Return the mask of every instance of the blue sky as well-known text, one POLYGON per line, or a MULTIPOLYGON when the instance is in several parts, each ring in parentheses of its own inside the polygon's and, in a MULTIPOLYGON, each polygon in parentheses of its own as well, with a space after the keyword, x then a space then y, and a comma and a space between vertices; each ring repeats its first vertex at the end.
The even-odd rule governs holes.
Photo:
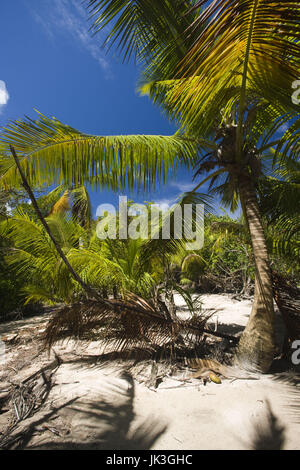
MULTIPOLYGON (((4 125, 10 120, 21 118, 25 115, 34 117, 34 108, 48 116, 54 116, 61 121, 84 132, 101 135, 128 134, 173 134, 175 129, 162 114, 146 97, 141 97, 136 93, 137 69, 133 64, 124 64, 112 53, 106 54, 100 46, 106 34, 92 37, 88 30, 87 13, 80 0, 16 0, 12 2, 1 2, 0 29, 0 39, 2 46, 0 77, 0 126, 4 125)), ((181 192, 193 189, 192 174, 182 169, 178 171, 175 179, 155 193, 138 195, 132 194, 128 195, 137 202, 151 200, 165 205, 173 203, 181 192)), ((104 203, 116 203, 119 195, 105 190, 100 192, 92 192, 93 216, 98 205, 104 203)))

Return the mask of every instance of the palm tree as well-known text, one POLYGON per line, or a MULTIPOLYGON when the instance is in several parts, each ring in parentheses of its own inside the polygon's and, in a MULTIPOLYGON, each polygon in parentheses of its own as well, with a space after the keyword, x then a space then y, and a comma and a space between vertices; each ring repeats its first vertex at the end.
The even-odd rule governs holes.
MULTIPOLYGON (((81 291, 73 280, 67 268, 60 258, 48 235, 39 221, 32 220, 29 216, 20 210, 19 213, 0 224, 0 235, 11 242, 5 251, 5 261, 15 273, 17 278, 21 275, 26 281, 23 287, 23 292, 26 296, 26 301, 43 302, 53 304, 65 301, 69 302, 77 298, 81 291)), ((78 248, 78 239, 84 235, 83 230, 75 221, 56 214, 48 217, 47 222, 66 256, 69 257, 71 250, 78 248)))
MULTIPOLYGON (((296 120, 298 109, 291 99, 292 82, 298 77, 300 54, 299 40, 300 24, 300 7, 297 1, 286 2, 261 0, 217 0, 205 6, 206 2, 190 0, 88 0, 88 6, 94 18, 94 32, 113 24, 106 45, 117 45, 125 59, 133 56, 144 66, 140 88, 165 110, 167 116, 176 120, 180 130, 173 136, 92 136, 81 133, 57 121, 40 116, 39 120, 16 121, 3 130, 1 141, 4 145, 13 145, 20 156, 20 163, 31 183, 38 185, 63 181, 78 186, 94 177, 98 186, 108 185, 114 189, 127 181, 130 187, 139 186, 151 188, 167 178, 180 164, 197 169, 197 178, 204 170, 209 173, 194 190, 210 178, 212 187, 222 195, 223 201, 235 208, 239 199, 251 236, 256 268, 255 298, 249 322, 241 339, 238 356, 241 365, 267 371, 274 356, 274 319, 272 289, 268 255, 255 187, 256 181, 262 170, 262 158, 268 155, 271 148, 277 148, 275 158, 296 158, 299 154, 298 140, 300 119, 296 120)), ((1 187, 15 186, 20 182, 14 162, 8 151, 4 151, 1 161, 1 187)))

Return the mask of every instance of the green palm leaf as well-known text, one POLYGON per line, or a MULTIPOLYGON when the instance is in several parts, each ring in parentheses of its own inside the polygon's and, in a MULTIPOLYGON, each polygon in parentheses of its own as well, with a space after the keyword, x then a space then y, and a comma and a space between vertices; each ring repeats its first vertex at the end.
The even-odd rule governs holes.
MULTIPOLYGON (((36 300, 51 303, 66 301, 76 298, 78 289, 65 265, 59 257, 54 245, 47 234, 40 222, 31 220, 28 215, 20 211, 18 215, 0 223, 0 234, 7 239, 11 241, 11 246, 5 250, 5 260, 17 275, 21 275, 27 280, 23 289, 27 296, 27 301, 32 300, 36 300)), ((70 252, 78 246, 79 239, 83 234, 83 229, 76 222, 71 219, 68 220, 61 216, 56 215, 47 218, 48 224, 65 254, 68 256, 70 252)))
POLYGON ((81 226, 88 228, 90 225, 92 217, 92 211, 90 199, 88 192, 85 186, 81 186, 72 190, 72 198, 73 202, 72 209, 72 214, 75 219, 79 222, 81 226))
POLYGON ((1 136, 0 143, 7 147, 0 158, 0 188, 20 186, 20 179, 14 161, 9 152, 9 146, 13 146, 18 154, 22 168, 28 180, 39 186, 47 184, 56 184, 67 183, 76 187, 89 180, 93 186, 109 185, 113 189, 117 189, 127 182, 131 188, 141 186, 148 188, 165 181, 174 172, 178 165, 191 166, 197 152, 197 147, 195 143, 178 135, 170 136, 135 135, 129 136, 93 136, 81 133, 73 128, 62 124, 56 119, 48 119, 40 114, 40 119, 36 121, 29 119, 14 122, 4 129, 1 136))
POLYGON ((164 54, 167 46, 169 58, 171 58, 171 51, 173 57, 177 58, 182 56, 182 52, 186 49, 181 36, 190 23, 195 18, 196 12, 191 12, 190 7, 194 2, 183 0, 136 0, 132 1, 124 0, 85 0, 93 21, 92 30, 96 33, 106 28, 108 24, 113 23, 113 27, 106 39, 105 44, 110 47, 115 44, 122 54, 125 60, 132 56, 140 61, 148 61, 158 57, 161 53, 164 54))
MULTIPOLYGON (((292 83, 298 76, 300 65, 300 47, 299 43, 300 23, 300 8, 298 2, 270 2, 266 0, 216 0, 205 8, 185 33, 186 40, 192 36, 194 40, 192 47, 187 51, 177 69, 176 76, 171 74, 167 77, 163 73, 153 82, 148 90, 153 97, 168 110, 170 114, 180 119, 183 126, 190 128, 198 128, 199 133, 206 133, 225 117, 232 116, 233 109, 237 119, 239 139, 238 145, 241 149, 242 124, 244 120, 248 102, 259 99, 281 111, 283 106, 297 113, 297 106, 293 104, 291 99, 292 83)), ((197 2, 198 8, 206 2, 197 2)))

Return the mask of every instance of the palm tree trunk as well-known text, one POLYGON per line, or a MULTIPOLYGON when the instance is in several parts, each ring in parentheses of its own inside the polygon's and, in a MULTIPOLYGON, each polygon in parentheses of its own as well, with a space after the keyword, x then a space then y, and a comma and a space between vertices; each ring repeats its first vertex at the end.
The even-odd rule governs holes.
POLYGON ((274 358, 275 346, 274 317, 273 293, 270 266, 265 237, 255 190, 250 175, 244 175, 240 178, 239 187, 239 191, 244 213, 250 232, 256 269, 254 300, 250 317, 247 325, 241 337, 236 356, 236 360, 242 367, 264 373, 268 371, 274 358))
POLYGON ((23 186, 27 193, 31 201, 37 215, 42 224, 53 243, 58 253, 62 260, 65 264, 73 277, 79 284, 87 293, 91 297, 96 299, 100 298, 99 297, 98 293, 93 290, 90 286, 83 281, 70 264, 68 260, 57 241, 53 235, 49 227, 38 206, 37 202, 29 184, 21 167, 19 163, 17 155, 14 148, 11 145, 10 149, 14 159, 22 180, 23 186))

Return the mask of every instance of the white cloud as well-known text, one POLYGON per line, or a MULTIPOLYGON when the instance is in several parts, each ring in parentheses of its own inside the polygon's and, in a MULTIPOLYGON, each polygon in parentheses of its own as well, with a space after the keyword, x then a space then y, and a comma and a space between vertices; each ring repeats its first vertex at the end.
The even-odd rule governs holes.
MULTIPOLYGON (((189 183, 185 182, 173 182, 169 185, 172 187, 176 188, 181 192, 179 193, 189 192, 193 191, 197 186, 200 182, 200 180, 197 180, 197 181, 189 183)), ((207 181, 206 183, 199 187, 198 191, 200 192, 204 192, 208 189, 209 185, 209 184, 207 181)))
POLYGON ((54 41, 58 31, 71 37, 75 44, 87 51, 97 62, 105 72, 106 79, 111 77, 110 65, 106 58, 105 52, 100 48, 104 38, 99 34, 93 38, 89 30, 88 15, 87 9, 83 7, 78 0, 44 0, 42 7, 39 0, 37 4, 31 0, 27 0, 26 4, 35 20, 42 28, 47 36, 54 41))
POLYGON ((0 114, 3 108, 7 103, 10 97, 6 87, 6 83, 2 80, 0 80, 0 114))
POLYGON ((186 183, 174 182, 170 185, 180 190, 182 192, 190 192, 196 187, 197 183, 186 183))
POLYGON ((152 202, 156 205, 157 205, 162 212, 166 212, 176 203, 177 199, 178 198, 172 198, 170 199, 162 199, 154 201, 152 202))
POLYGON ((39 13, 33 10, 31 10, 31 13, 34 19, 42 28, 44 32, 48 37, 49 39, 54 40, 55 36, 51 26, 52 26, 50 21, 47 21, 47 19, 42 17, 39 13))

